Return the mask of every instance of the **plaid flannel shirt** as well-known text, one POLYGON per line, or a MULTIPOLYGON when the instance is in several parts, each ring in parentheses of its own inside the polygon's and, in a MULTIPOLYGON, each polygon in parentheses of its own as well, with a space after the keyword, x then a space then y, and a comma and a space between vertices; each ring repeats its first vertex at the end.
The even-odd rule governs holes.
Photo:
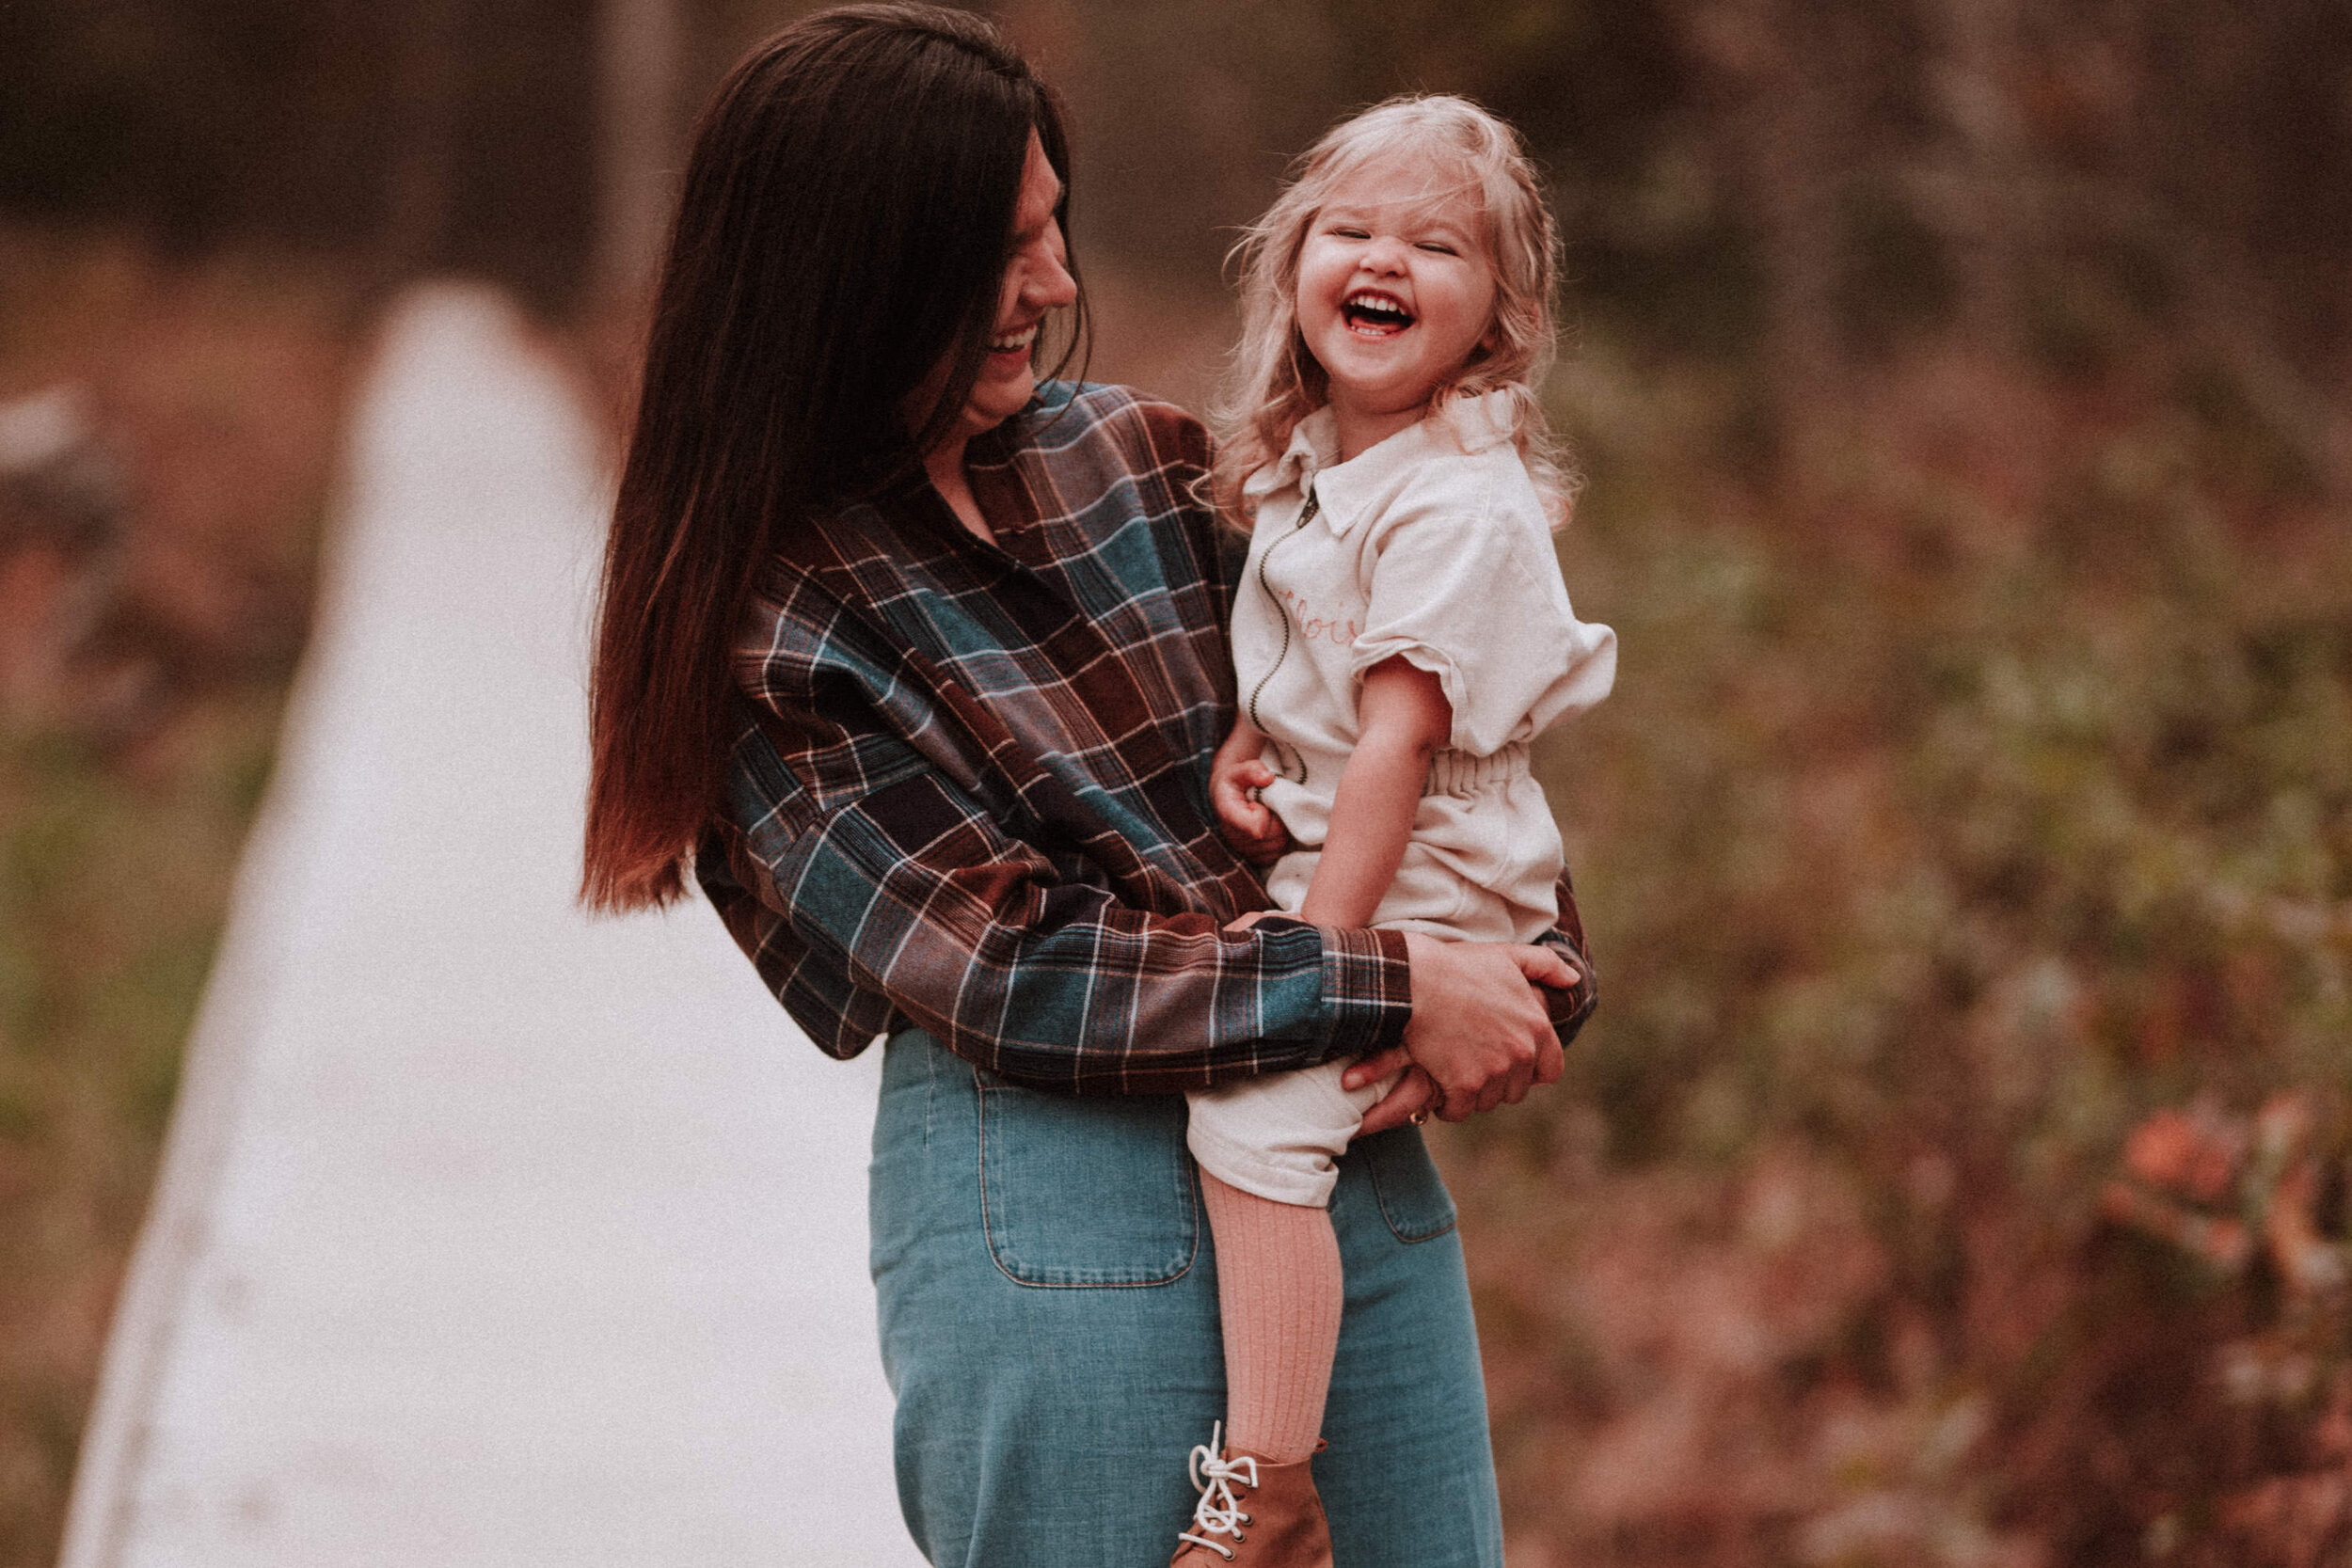
MULTIPOLYGON (((997 544, 973 537, 921 475, 812 521, 759 585, 735 650, 743 721, 730 766, 726 811, 699 847, 697 879, 774 993, 821 1049, 846 1058, 881 1035, 916 1024, 959 1054, 1016 1082, 1081 1092, 1165 1093, 1378 1050, 1399 1042, 1411 1009, 1405 942, 1394 931, 1327 931, 1279 918, 1227 934, 1223 923, 1267 903, 1261 882, 1216 833, 1208 760, 1232 721, 1233 691, 1225 632, 1239 556, 1194 492, 1209 458, 1204 432, 1187 414, 1118 388, 1047 384, 1026 412, 972 441, 966 468, 997 544)), ((1591 1006, 1590 980, 1554 1001, 1565 1036, 1591 1006)), ((1571 914, 1560 937, 1581 953, 1571 914)))

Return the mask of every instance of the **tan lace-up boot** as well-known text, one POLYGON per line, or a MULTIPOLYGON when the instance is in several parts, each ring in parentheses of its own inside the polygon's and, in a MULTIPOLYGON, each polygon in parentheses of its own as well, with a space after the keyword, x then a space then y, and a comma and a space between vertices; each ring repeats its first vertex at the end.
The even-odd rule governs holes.
POLYGON ((1277 1465, 1258 1455, 1221 1449, 1221 1422, 1208 1445, 1195 1446, 1190 1460, 1192 1481, 1202 1496, 1171 1560, 1170 1568, 1334 1568, 1327 1518, 1312 1479, 1310 1460, 1277 1465))

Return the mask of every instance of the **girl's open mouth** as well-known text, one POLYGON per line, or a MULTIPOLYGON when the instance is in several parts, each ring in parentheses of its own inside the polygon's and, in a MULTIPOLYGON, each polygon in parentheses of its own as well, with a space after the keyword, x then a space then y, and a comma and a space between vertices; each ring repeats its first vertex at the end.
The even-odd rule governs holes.
POLYGON ((1403 303, 1391 295, 1374 291, 1359 291, 1351 294, 1343 302, 1341 315, 1351 330, 1369 336, 1390 336, 1411 327, 1416 318, 1403 303))
POLYGON ((1033 322, 1026 327, 1015 332, 1000 335, 992 339, 989 344, 990 354, 1026 354, 1033 344, 1039 330, 1039 324, 1033 322))

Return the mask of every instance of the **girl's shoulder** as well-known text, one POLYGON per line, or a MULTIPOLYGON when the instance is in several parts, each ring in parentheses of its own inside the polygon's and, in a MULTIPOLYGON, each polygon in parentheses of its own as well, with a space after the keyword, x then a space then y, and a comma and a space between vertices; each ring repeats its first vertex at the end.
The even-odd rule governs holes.
POLYGON ((1397 448, 1381 479, 1378 511, 1390 524, 1437 515, 1458 521, 1496 517, 1531 523, 1538 533, 1549 533, 1548 517, 1536 479, 1509 434, 1475 424, 1467 427, 1438 413, 1422 421, 1397 448))

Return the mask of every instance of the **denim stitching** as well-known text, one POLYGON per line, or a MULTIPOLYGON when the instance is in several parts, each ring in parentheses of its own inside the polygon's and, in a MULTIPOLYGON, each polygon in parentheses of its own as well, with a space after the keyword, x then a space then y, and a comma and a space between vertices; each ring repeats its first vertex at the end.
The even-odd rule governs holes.
POLYGON ((1400 1243, 1409 1245, 1431 1241, 1454 1231, 1458 1227, 1458 1212, 1448 1195, 1447 1207, 1452 1212, 1443 1224, 1434 1229, 1416 1232, 1407 1230, 1398 1220, 1391 1208, 1388 1192, 1382 1179, 1382 1167, 1387 1163, 1377 1150, 1368 1150, 1367 1164, 1376 1203, 1385 1223, 1400 1243))
POLYGON ((931 1145, 933 1110, 936 1093, 938 1051, 932 1050, 925 1052, 926 1080, 924 1094, 923 1148, 928 1157, 931 1145))
MULTIPOLYGON (((989 1200, 987 1175, 987 1097, 993 1090, 976 1067, 973 1071, 977 1144, 977 1169, 984 1238, 992 1264, 1012 1283, 1026 1289, 1134 1289, 1161 1288, 1184 1278, 1198 1259, 1200 1228, 1197 1194, 1187 1161, 1178 1163, 1178 1187, 1185 1202, 1190 1246, 1182 1264, 1171 1274, 1149 1279, 1116 1279, 1098 1276, 1061 1280, 1026 1279, 1013 1273, 1001 1257, 989 1200)), ((1084 1275, 1094 1271, 1063 1271, 1084 1275)))

